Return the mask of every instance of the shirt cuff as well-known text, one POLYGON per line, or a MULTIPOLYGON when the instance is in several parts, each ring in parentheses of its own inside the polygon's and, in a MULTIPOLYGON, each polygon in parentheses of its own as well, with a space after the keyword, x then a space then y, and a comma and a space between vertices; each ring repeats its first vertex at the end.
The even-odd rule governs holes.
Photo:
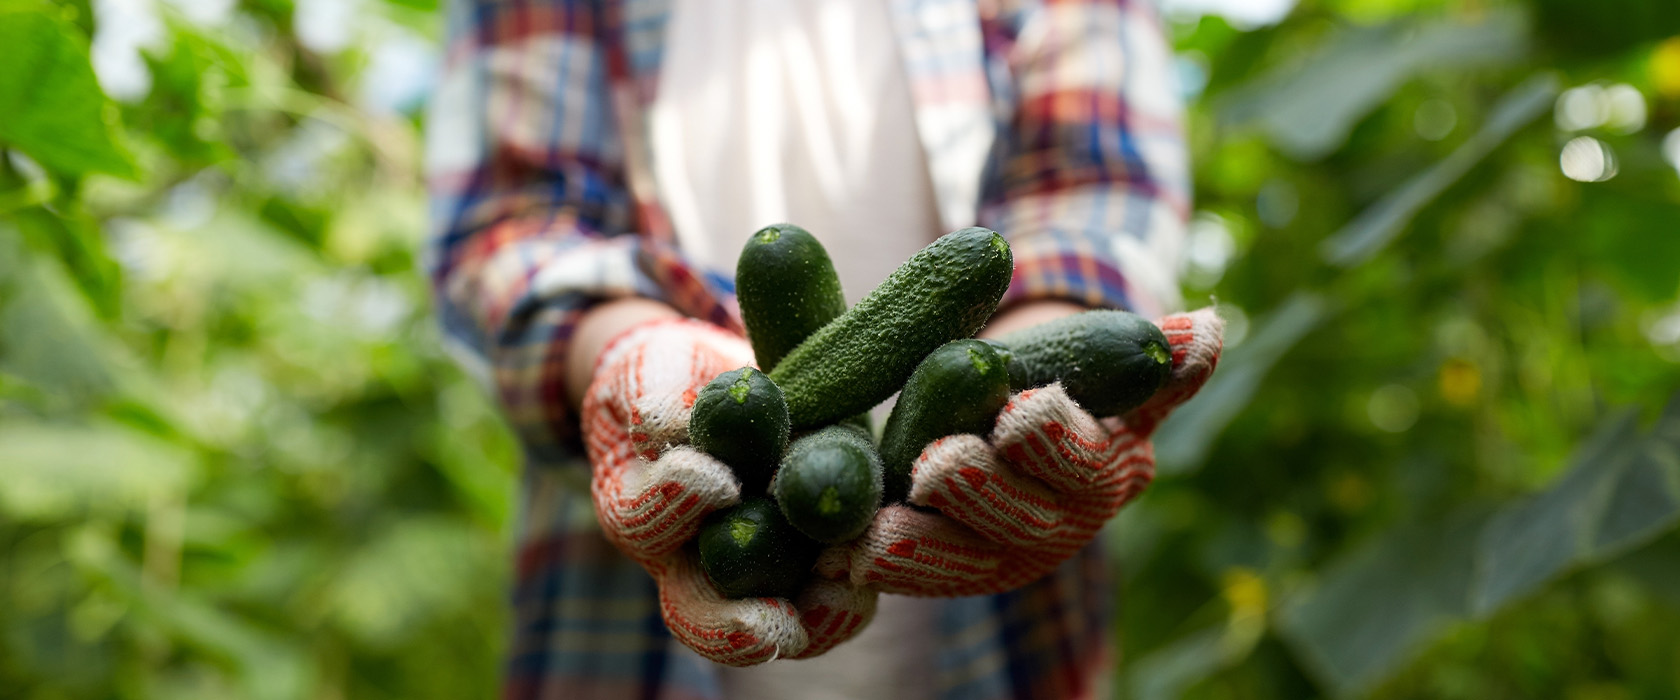
POLYGON ((984 220, 1010 241, 1016 268, 1000 308, 1027 301, 1063 300, 1095 308, 1121 308, 1152 318, 1177 310, 1183 303, 1177 286, 1178 247, 1183 239, 1185 220, 1174 208, 1145 197, 1116 197, 1109 193, 1106 198, 1046 195, 1032 197, 990 210, 984 220))
POLYGON ((487 243, 466 250, 439 274, 440 310, 447 338, 483 360, 484 374, 533 465, 584 464, 582 440, 575 411, 567 405, 566 360, 578 324, 594 305, 609 299, 637 296, 665 302, 684 314, 744 335, 733 297, 671 246, 638 235, 603 236, 554 220, 513 219, 482 230, 476 238, 487 243))

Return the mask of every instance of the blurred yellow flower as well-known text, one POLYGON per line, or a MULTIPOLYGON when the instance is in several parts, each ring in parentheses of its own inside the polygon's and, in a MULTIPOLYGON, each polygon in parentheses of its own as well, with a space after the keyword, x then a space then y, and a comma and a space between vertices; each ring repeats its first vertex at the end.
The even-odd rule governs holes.
POLYGON ((1652 54, 1650 61, 1650 68, 1653 85, 1658 93, 1666 97, 1673 98, 1680 97, 1680 36, 1676 36, 1663 41, 1652 54))
POLYGON ((1467 407, 1473 404, 1478 397, 1481 387, 1481 378, 1479 369, 1470 361, 1457 357, 1446 360, 1441 366, 1438 379, 1440 393, 1447 402, 1458 407, 1467 407))

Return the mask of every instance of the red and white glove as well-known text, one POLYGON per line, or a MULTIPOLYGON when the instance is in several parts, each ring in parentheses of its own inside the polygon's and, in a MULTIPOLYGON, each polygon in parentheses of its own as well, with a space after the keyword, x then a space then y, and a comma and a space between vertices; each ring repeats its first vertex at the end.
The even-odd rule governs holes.
POLYGON ((710 324, 688 319, 647 322, 622 333, 602 351, 583 402, 581 417, 587 451, 592 467, 592 493, 597 517, 608 540, 648 570, 659 586, 662 617, 675 638, 707 658, 727 665, 746 666, 778 658, 803 658, 818 655, 855 634, 874 614, 877 592, 845 581, 814 578, 793 601, 777 598, 724 599, 700 569, 691 548, 685 548, 710 512, 740 502, 740 485, 726 465, 688 445, 688 416, 700 388, 720 373, 753 364, 753 353, 745 339, 710 324))
POLYGON ((1001 412, 989 440, 973 435, 952 435, 929 444, 912 467, 911 503, 939 509, 937 513, 899 505, 883 508, 861 538, 826 550, 817 566, 821 575, 886 592, 922 596, 962 596, 997 593, 1018 588, 1045 575, 1083 548, 1121 507, 1149 484, 1154 475, 1154 453, 1149 437, 1171 411, 1196 393, 1212 373, 1221 352, 1223 321, 1209 308, 1157 320, 1172 347, 1173 371, 1166 385, 1142 406, 1121 417, 1098 420, 1077 405, 1058 384, 1016 393, 1001 412))

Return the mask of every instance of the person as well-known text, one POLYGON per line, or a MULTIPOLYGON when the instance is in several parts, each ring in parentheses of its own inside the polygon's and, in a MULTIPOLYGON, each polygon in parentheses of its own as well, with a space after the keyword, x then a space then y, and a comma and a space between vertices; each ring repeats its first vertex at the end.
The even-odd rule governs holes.
POLYGON ((853 302, 938 234, 978 223, 1005 234, 1014 252, 1015 276, 985 334, 994 336, 1092 307, 1127 308, 1153 318, 1179 305, 1174 272, 1189 209, 1188 170, 1167 45, 1150 7, 1134 0, 461 0, 447 4, 448 49, 428 120, 427 165, 435 225, 428 262, 446 338, 464 366, 493 388, 524 447, 506 698, 1083 697, 1098 695, 1114 659, 1107 635, 1115 598, 1096 530, 1154 474, 1148 435, 1163 416, 1198 388, 1217 360, 1220 326, 1212 312, 1167 317, 1176 365, 1171 389, 1126 419, 1094 420, 1055 387, 1018 394, 1004 412, 1033 420, 923 453, 924 462, 950 465, 945 483, 917 474, 912 501, 937 508, 886 507, 859 543, 825 552, 816 581, 796 599, 723 600, 703 582, 682 547, 702 513, 741 497, 717 463, 683 447, 686 390, 751 361, 727 273, 747 236, 767 224, 788 220, 812 230, 828 247, 853 302), (1058 483, 1067 453, 1092 470, 1058 483), (1017 455, 1027 445, 1059 447, 1061 455, 1017 455))

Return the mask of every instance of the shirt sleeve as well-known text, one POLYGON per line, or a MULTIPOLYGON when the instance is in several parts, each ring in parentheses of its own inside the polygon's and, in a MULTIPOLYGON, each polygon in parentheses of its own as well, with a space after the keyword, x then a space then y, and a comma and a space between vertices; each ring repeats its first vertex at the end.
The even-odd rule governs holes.
POLYGON ((1152 317, 1179 307, 1177 268, 1190 206, 1190 185, 1180 98, 1174 81, 1171 50, 1149 3, 1138 0, 1025 1, 1007 4, 984 25, 990 71, 1007 79, 993 79, 995 97, 1008 106, 982 190, 981 224, 1010 236, 1017 269, 1004 305, 1030 299, 1063 299, 1090 306, 1127 308, 1152 317))
POLYGON ((427 263, 447 344, 466 367, 495 390, 530 459, 536 463, 575 463, 581 452, 576 418, 566 405, 565 357, 578 321, 592 305, 604 299, 637 296, 662 300, 693 316, 739 330, 725 290, 667 244, 633 232, 635 204, 626 184, 624 150, 611 100, 613 81, 601 3, 578 0, 461 1, 449 3, 447 53, 428 117, 426 168, 433 220, 427 263))

